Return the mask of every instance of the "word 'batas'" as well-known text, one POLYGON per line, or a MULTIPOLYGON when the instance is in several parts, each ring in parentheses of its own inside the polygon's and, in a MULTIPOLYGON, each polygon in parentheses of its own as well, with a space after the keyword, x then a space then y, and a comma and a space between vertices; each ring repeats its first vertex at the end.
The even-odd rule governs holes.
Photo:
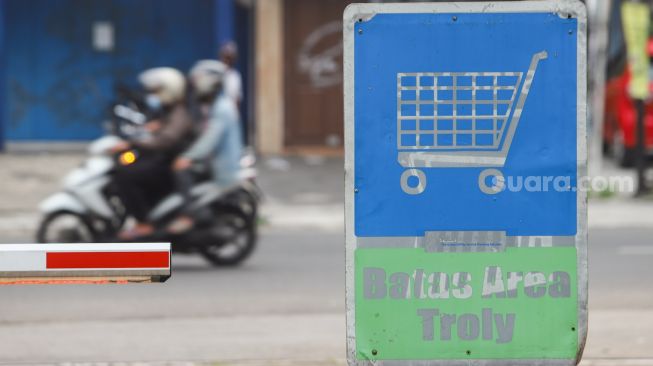
MULTIPOLYGON (((394 299, 446 299, 450 298, 467 299, 473 295, 472 274, 468 272, 456 272, 452 274, 436 271, 430 272, 423 269, 417 269, 411 274, 404 272, 397 272, 387 275, 385 270, 381 268, 368 267, 363 269, 363 294, 366 299, 375 300, 384 299, 388 297, 394 299)), ((554 271, 547 276, 544 272, 534 271, 529 272, 513 271, 504 272, 499 266, 490 266, 485 268, 485 273, 482 285, 482 298, 517 298, 519 288, 529 298, 539 298, 547 295, 552 298, 562 298, 569 297, 571 293, 571 281, 569 273, 562 271, 554 271)))

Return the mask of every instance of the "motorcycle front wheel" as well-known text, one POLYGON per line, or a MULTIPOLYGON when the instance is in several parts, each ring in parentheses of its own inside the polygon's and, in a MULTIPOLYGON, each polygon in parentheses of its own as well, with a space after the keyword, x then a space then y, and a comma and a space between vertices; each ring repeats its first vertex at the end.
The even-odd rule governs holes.
POLYGON ((56 211, 45 216, 39 225, 36 237, 38 243, 88 243, 97 241, 97 236, 89 220, 80 214, 68 211, 56 211))
POLYGON ((257 237, 256 218, 239 210, 221 211, 214 220, 211 231, 214 238, 211 242, 202 247, 201 254, 210 262, 216 266, 236 266, 240 264, 252 254, 257 242, 257 237))

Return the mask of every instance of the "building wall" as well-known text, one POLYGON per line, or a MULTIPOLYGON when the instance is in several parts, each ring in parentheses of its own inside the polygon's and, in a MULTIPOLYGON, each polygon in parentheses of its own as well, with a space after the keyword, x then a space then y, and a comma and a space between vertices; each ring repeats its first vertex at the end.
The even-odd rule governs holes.
POLYGON ((255 52, 256 94, 255 98, 256 108, 256 147, 262 154, 278 154, 282 152, 284 147, 284 135, 283 131, 284 125, 283 68, 283 0, 260 0, 256 2, 255 17, 255 52))
POLYGON ((294 146, 340 144, 342 131, 341 62, 340 32, 336 29, 347 1, 341 0, 240 0, 110 0, 4 0, 0 5, 0 13, 4 12, 5 49, 6 79, 5 87, 6 103, 0 103, 0 128, 8 141, 68 141, 93 139, 102 133, 102 122, 107 116, 107 108, 114 95, 114 83, 135 84, 137 74, 144 69, 156 66, 171 66, 186 70, 199 58, 215 58, 217 47, 221 40, 234 37, 239 44, 241 56, 238 67, 243 74, 245 98, 242 108, 245 129, 262 153, 280 153, 294 146), (110 50, 99 50, 93 47, 93 26, 98 22, 111 23, 114 31, 114 44, 110 50), (232 23, 223 21, 229 13, 232 23), (222 11, 225 6, 231 8, 230 13, 222 11))
MULTIPOLYGON (((135 84, 138 73, 146 68, 158 66, 173 66, 185 71, 199 58, 216 58, 217 38, 214 23, 216 2, 197 0, 178 1, 173 0, 4 0, 5 36, 6 64, 6 98, 4 124, 6 139, 12 141, 63 141, 92 139, 102 134, 102 121, 107 117, 107 108, 114 95, 114 84, 120 82, 135 84), (93 30, 99 21, 113 28, 113 46, 103 50, 93 46, 93 30)), ((100 44, 108 39, 99 34, 100 44)))
POLYGON ((258 0, 256 11, 256 54, 257 62, 256 113, 258 145, 260 152, 274 154, 317 148, 312 151, 323 151, 322 147, 341 149, 343 138, 342 55, 342 12, 350 0, 258 0))
POLYGON ((343 128, 342 65, 343 49, 342 26, 342 14, 349 1, 341 0, 285 0, 284 9, 284 56, 285 136, 286 147, 319 146, 342 147, 343 128))

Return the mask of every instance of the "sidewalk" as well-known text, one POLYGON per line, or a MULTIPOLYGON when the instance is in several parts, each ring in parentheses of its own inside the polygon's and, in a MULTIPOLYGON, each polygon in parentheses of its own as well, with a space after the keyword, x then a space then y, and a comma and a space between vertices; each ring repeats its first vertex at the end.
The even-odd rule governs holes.
MULTIPOLYGON (((265 194, 265 201, 261 211, 268 228, 288 229, 302 227, 331 231, 342 230, 344 226, 344 175, 342 158, 294 157, 295 158, 270 158, 259 161, 259 182, 265 194)), ((0 181, 2 185, 0 192, 0 241, 14 240, 31 241, 39 221, 38 204, 49 195, 60 189, 63 176, 84 161, 84 153, 55 153, 51 154, 0 154, 0 181)), ((608 198, 591 198, 589 205, 589 228, 599 228, 653 227, 653 199, 634 199, 626 194, 616 194, 608 198)), ((608 174, 621 174, 625 172, 609 168, 608 174)))
MULTIPOLYGON (((343 359, 319 360, 314 359, 296 360, 288 360, 280 359, 278 360, 259 360, 237 361, 211 362, 184 361, 166 362, 116 362, 112 363, 106 362, 45 364, 32 364, 35 366, 347 366, 347 361, 343 359)), ((653 365, 653 359, 586 359, 584 358, 578 366, 649 366, 653 365)))
MULTIPOLYGON (((264 228, 275 227, 282 229, 296 227, 316 227, 328 230, 341 230, 343 226, 343 172, 341 159, 333 158, 308 157, 288 159, 266 159, 258 163, 259 177, 258 181, 265 195, 263 208, 264 228)), ((0 154, 0 181, 2 185, 0 192, 0 243, 13 241, 24 242, 32 241, 40 218, 37 205, 46 198, 61 189, 61 183, 64 176, 84 161, 85 157, 84 153, 47 153, 0 154)))
MULTIPOLYGON (((345 365, 345 331, 344 314, 255 315, 218 317, 131 319, 104 321, 66 322, 53 322, 34 324, 6 324, 1 327, 13 337, 5 337, 2 346, 13 350, 14 363, 27 359, 34 361, 65 360, 73 354, 78 359, 90 361, 78 365, 150 365, 150 363, 120 363, 121 355, 128 354, 134 358, 148 361, 165 360, 188 360, 193 362, 179 364, 251 366, 265 365, 282 366, 308 365, 325 366, 345 365), (138 347, 124 338, 125 331, 136 337, 157 335, 155 339, 148 339, 149 347, 138 347), (97 344, 111 345, 111 353, 102 356, 105 363, 92 363, 97 356, 92 351, 97 344), (25 345, 26 341, 48 346, 36 350, 25 345), (65 331, 66 338, 43 339, 47 336, 65 331), (192 347, 188 344, 187 339, 193 339, 192 347)), ((653 327, 653 311, 602 311, 590 311, 590 330, 582 366, 653 366, 650 332, 653 327), (624 358, 624 351, 628 351, 628 358, 624 358)), ((5 358, 4 362, 13 363, 5 358)), ((166 365, 175 363, 160 363, 166 365)))
MULTIPOLYGON (((344 173, 341 159, 329 159, 322 161, 311 159, 292 158, 284 161, 283 169, 270 168, 279 164, 266 164, 261 171, 261 181, 269 199, 262 210, 273 227, 282 228, 290 228, 302 226, 325 230, 343 230, 344 222, 344 173), (279 183, 283 187, 302 187, 303 191, 291 192, 285 191, 283 195, 278 195, 279 183)), ((633 228, 638 227, 653 228, 653 199, 635 199, 628 193, 620 193, 606 198, 594 197, 589 200, 588 216, 589 228, 633 228)), ((631 173, 610 169, 605 174, 629 174, 631 173)))

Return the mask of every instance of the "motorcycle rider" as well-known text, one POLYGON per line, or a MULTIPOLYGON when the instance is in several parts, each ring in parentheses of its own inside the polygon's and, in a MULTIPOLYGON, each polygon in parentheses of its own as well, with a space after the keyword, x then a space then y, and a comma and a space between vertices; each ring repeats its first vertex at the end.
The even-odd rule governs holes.
POLYGON ((236 103, 237 107, 240 107, 243 98, 242 83, 242 77, 239 71, 235 68, 238 57, 238 47, 234 41, 228 41, 220 47, 219 56, 220 61, 224 63, 227 68, 223 77, 223 89, 225 94, 233 99, 236 103))
MULTIPOLYGON (((223 189, 236 185, 239 181, 240 161, 243 149, 240 119, 236 101, 227 94, 224 89, 224 78, 229 66, 217 60, 200 60, 190 71, 189 78, 196 100, 199 104, 201 110, 205 111, 206 123, 200 137, 174 161, 173 168, 181 177, 195 163, 210 159, 214 182, 223 189)), ((194 224, 194 219, 189 215, 182 215, 170 224, 169 231, 179 233, 190 229, 194 224)), ((180 189, 185 197, 189 199, 189 184, 182 184, 180 189)))
POLYGON ((152 234, 155 228, 146 221, 150 209, 168 193, 174 189, 174 177, 170 167, 176 156, 188 146, 193 137, 193 122, 185 104, 186 81, 184 75, 176 69, 165 67, 148 69, 137 77, 146 94, 145 103, 156 117, 146 124, 146 129, 151 132, 149 136, 140 140, 122 142, 112 150, 116 153, 134 149, 138 157, 132 164, 118 166, 115 177, 120 196, 128 211, 138 221, 132 229, 122 231, 119 236, 123 241, 152 234))

